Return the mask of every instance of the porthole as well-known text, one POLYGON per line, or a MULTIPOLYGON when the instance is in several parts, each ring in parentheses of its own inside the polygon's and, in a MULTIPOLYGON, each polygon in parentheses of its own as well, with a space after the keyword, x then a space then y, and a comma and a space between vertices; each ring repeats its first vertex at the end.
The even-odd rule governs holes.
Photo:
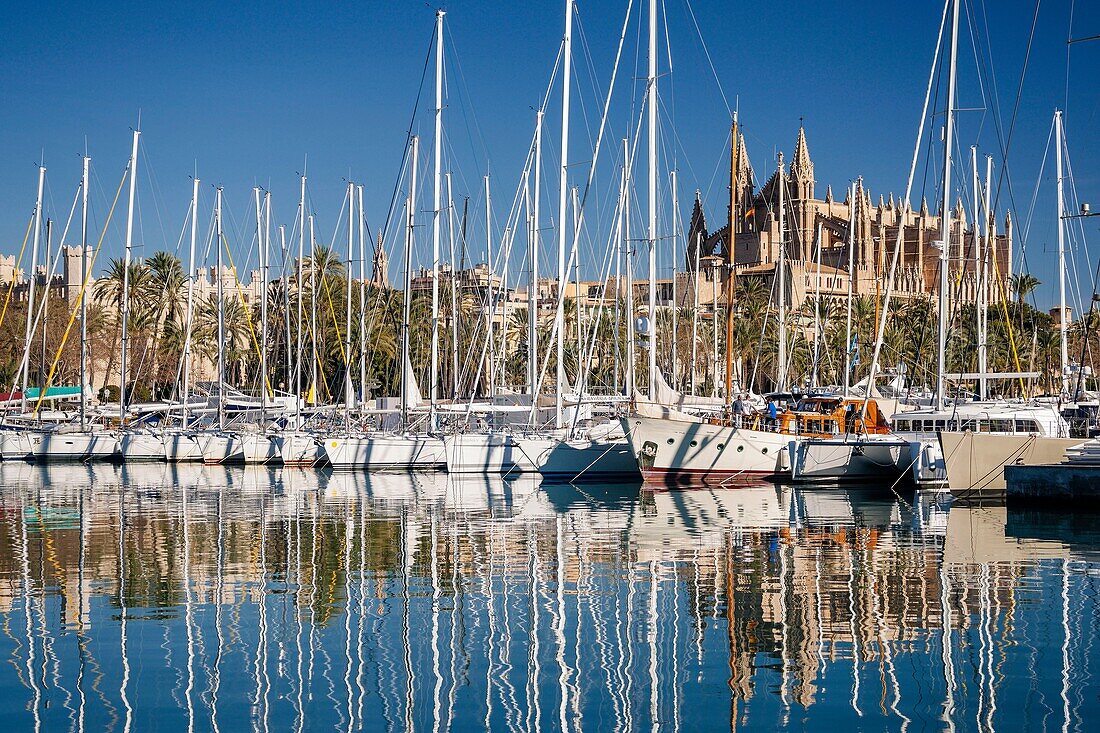
POLYGON ((726 445, 722 443, 718 443, 717 446, 716 446, 719 451, 723 450, 725 446, 726 445))
POLYGON ((674 443, 674 439, 672 438, 668 438, 665 442, 669 445, 673 445, 674 443))
POLYGON ((697 440, 693 440, 689 442, 690 447, 696 447, 698 446, 698 442, 697 440))
POLYGON ((765 454, 769 453, 768 452, 768 447, 767 449, 766 447, 762 449, 762 453, 765 454))
POLYGON ((742 445, 738 445, 737 447, 737 451, 739 452, 743 452, 744 448, 744 446, 742 445))

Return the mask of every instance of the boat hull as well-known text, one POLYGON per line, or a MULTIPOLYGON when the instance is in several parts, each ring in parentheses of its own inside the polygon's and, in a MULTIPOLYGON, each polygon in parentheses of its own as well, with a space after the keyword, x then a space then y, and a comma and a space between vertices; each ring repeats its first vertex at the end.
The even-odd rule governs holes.
POLYGON ((1086 439, 1058 438, 1033 435, 1010 435, 983 433, 941 431, 939 437, 946 468, 947 487, 958 496, 970 494, 993 497, 1004 496, 1006 489, 1004 470, 1005 465, 1024 465, 1029 466, 1053 464, 1064 462, 1068 450, 1086 443, 1086 439))
POLYGON ((162 438, 165 458, 170 462, 199 462, 203 460, 201 448, 192 433, 180 431, 172 431, 164 434, 162 438))
POLYGON ((424 471, 439 470, 446 467, 443 442, 439 438, 423 435, 366 435, 362 436, 330 436, 323 441, 325 459, 336 470, 396 471, 424 471))
POLYGON ((324 462, 325 452, 313 435, 300 433, 285 433, 275 436, 273 439, 283 464, 290 466, 311 466, 324 462))
POLYGON ((743 478, 776 477, 790 473, 790 444, 797 444, 798 439, 787 434, 697 422, 637 416, 623 418, 623 424, 631 450, 646 481, 677 485, 711 481, 728 482, 743 478))
POLYGON ((512 438, 517 448, 539 473, 545 476, 570 479, 623 478, 640 478, 637 460, 626 441, 561 440, 554 437, 532 437, 516 436, 512 438))
POLYGON ((244 463, 244 453, 243 446, 237 436, 233 434, 212 432, 194 434, 194 439, 198 446, 204 463, 214 465, 226 463, 244 463))
POLYGON ((895 483, 910 476, 911 454, 911 445, 909 441, 896 438, 873 438, 854 436, 847 439, 841 437, 835 438, 804 439, 790 446, 792 480, 797 482, 848 483, 895 483))
POLYGON ((87 432, 89 433, 72 432, 74 433, 43 433, 40 441, 33 445, 33 457, 36 462, 57 462, 103 460, 113 459, 118 456, 119 446, 118 436, 113 433, 87 432))
POLYGON ((2 430, 0 434, 0 460, 28 460, 33 458, 34 445, 42 438, 40 433, 18 430, 2 430))
POLYGON ((443 441, 445 447, 446 465, 449 473, 460 474, 500 474, 537 473, 538 469, 531 456, 519 447, 510 433, 457 433, 444 436, 443 441))
POLYGON ((153 433, 139 432, 129 432, 122 435, 120 439, 120 451, 123 461, 165 461, 165 445, 162 437, 153 433))

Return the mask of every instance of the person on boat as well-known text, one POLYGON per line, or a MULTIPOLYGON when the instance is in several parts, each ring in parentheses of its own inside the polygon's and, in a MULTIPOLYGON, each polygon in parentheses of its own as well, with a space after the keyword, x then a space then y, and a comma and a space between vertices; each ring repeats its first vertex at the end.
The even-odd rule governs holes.
POLYGON ((767 406, 768 421, 769 429, 776 431, 778 430, 778 410, 775 402, 769 399, 767 406))
POLYGON ((739 429, 742 427, 743 417, 745 413, 745 404, 742 393, 739 393, 733 403, 732 408, 735 428, 739 429))

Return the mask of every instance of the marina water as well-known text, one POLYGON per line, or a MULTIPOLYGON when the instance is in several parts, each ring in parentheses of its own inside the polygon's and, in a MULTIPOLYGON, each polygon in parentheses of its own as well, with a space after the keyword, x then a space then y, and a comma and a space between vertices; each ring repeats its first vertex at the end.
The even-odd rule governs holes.
POLYGON ((773 484, 655 492, 632 485, 552 485, 533 478, 347 474, 291 469, 105 464, 42 466, 8 462, 0 469, 0 714, 10 730, 300 731, 305 730, 727 730, 736 729, 993 730, 1087 731, 1100 714, 1097 647, 1100 534, 1094 515, 960 505, 938 495, 791 488, 773 484))

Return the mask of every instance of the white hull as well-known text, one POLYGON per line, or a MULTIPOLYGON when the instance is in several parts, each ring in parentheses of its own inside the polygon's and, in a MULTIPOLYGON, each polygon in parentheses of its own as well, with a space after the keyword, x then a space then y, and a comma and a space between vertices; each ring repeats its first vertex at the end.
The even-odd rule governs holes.
POLYGON ((165 446, 161 436, 148 432, 126 432, 121 436, 120 443, 121 455, 124 461, 165 461, 165 446))
POLYGON ((311 466, 324 462, 325 452, 313 435, 306 433, 283 433, 274 437, 274 441, 279 452, 281 460, 284 465, 297 466, 311 466))
POLYGON ((252 465, 267 464, 281 461, 281 451, 273 435, 256 433, 240 433, 236 437, 241 447, 240 451, 244 463, 252 465))
POLYGON ((789 473, 789 444, 797 443, 798 439, 786 434, 662 418, 634 416, 622 420, 632 452, 637 458, 643 477, 647 479, 678 482, 703 481, 724 481, 789 473))
POLYGON ((443 443, 439 438, 423 435, 390 435, 378 434, 346 437, 332 436, 325 438, 322 444, 327 461, 334 469, 360 469, 370 471, 405 471, 438 470, 446 466, 443 443))
POLYGON ((33 457, 34 445, 41 439, 41 433, 21 430, 2 430, 0 434, 0 457, 4 460, 26 460, 33 457))
POLYGON ((99 432, 43 433, 41 439, 33 447, 33 456, 36 461, 45 462, 66 461, 104 460, 116 457, 119 449, 118 436, 113 433, 99 432))
POLYGON ((1056 464, 1065 461, 1067 450, 1081 445, 1088 440, 1025 435, 1007 435, 967 432, 944 432, 939 435, 945 463, 948 489, 963 495, 967 492, 982 492, 988 494, 1003 494, 1006 489, 1004 466, 1009 464, 1030 466, 1056 464))
POLYGON ((449 473, 507 474, 539 472, 532 455, 520 449, 511 433, 459 433, 444 436, 447 469, 449 473))
POLYGON ((895 482, 900 478, 908 476, 912 461, 909 441, 890 436, 851 436, 846 440, 842 438, 806 438, 791 445, 792 463, 792 480, 804 482, 895 482))
POLYGON ((201 432, 194 435, 194 439, 198 446, 204 463, 211 464, 217 464, 234 462, 239 463, 244 461, 243 446, 237 436, 233 434, 216 432, 201 432))
POLYGON ((636 477, 640 475, 637 462, 626 441, 561 440, 554 437, 532 437, 514 436, 512 439, 518 449, 534 466, 541 475, 573 479, 580 478, 615 477, 636 477))
POLYGON ((164 455, 169 462, 195 462, 203 460, 203 455, 193 433, 181 431, 169 431, 162 436, 164 455))

